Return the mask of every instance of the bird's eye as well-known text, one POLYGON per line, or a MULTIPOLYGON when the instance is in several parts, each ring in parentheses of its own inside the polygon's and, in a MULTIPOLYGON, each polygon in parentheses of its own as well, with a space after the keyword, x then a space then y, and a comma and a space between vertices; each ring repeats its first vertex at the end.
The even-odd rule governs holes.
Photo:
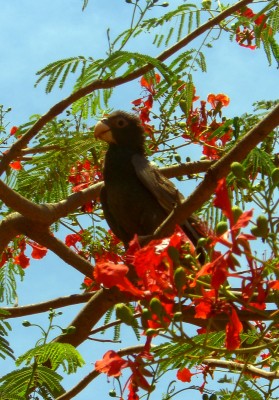
POLYGON ((118 118, 116 122, 116 124, 118 128, 122 128, 126 126, 127 125, 127 121, 123 118, 118 118))

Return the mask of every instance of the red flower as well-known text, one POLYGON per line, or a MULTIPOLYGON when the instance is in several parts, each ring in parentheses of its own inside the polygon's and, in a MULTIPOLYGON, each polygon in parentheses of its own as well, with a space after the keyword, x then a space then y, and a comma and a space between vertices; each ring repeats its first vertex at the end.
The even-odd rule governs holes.
POLYGON ((14 257, 14 263, 18 265, 20 265, 20 267, 24 269, 28 267, 30 264, 30 258, 25 255, 23 251, 21 251, 18 255, 14 257))
POLYGON ((223 178, 218 181, 218 183, 215 192, 215 198, 213 202, 214 206, 221 209, 224 215, 229 219, 231 227, 232 225, 233 227, 234 222, 232 209, 231 204, 229 197, 228 190, 226 184, 226 180, 227 179, 223 178))
POLYGON ((32 247, 32 250, 31 257, 35 259, 39 259, 43 258, 46 254, 48 249, 46 247, 42 246, 35 242, 31 242, 30 239, 27 243, 32 247))
POLYGON ((73 247, 77 250, 78 250, 76 246, 78 242, 82 242, 82 237, 81 235, 82 231, 81 231, 78 233, 70 234, 66 236, 65 240, 65 244, 69 247, 73 247))
POLYGON ((95 366, 96 371, 100 372, 105 373, 109 376, 118 377, 121 375, 121 370, 124 368, 128 367, 129 363, 118 355, 115 351, 111 350, 108 350, 104 355, 102 360, 100 360, 96 361, 95 366))
POLYGON ((219 94, 215 95, 213 94, 209 94, 207 98, 208 103, 209 102, 213 109, 215 109, 218 105, 218 107, 223 106, 228 106, 230 102, 230 98, 227 95, 223 94, 219 94))
MULTIPOLYGON (((150 111, 153 105, 153 98, 156 93, 155 85, 159 83, 161 78, 159 74, 155 74, 153 79, 153 77, 151 77, 147 78, 143 76, 140 81, 141 86, 147 91, 147 95, 142 98, 137 99, 133 101, 132 102, 137 109, 135 110, 139 113, 139 117, 144 127, 146 127, 147 124, 150 120, 150 116, 149 118, 150 111)), ((150 133, 150 128, 151 128, 148 124, 147 128, 147 132, 150 133)), ((152 132, 153 134, 153 129, 152 132)))
POLYGON ((192 374, 188 368, 184 368, 177 371, 177 379, 183 382, 191 382, 191 379, 194 374, 192 374))
POLYGON ((21 170, 22 168, 21 162, 19 161, 14 161, 9 164, 9 165, 12 169, 17 170, 21 170))
POLYGON ((228 350, 234 350, 240 347, 241 342, 240 338, 240 334, 243 330, 243 326, 239 318, 235 309, 231 307, 231 312, 229 316, 229 321, 227 325, 226 326, 226 340, 225 345, 228 350))
POLYGON ((17 126, 13 126, 10 131, 10 135, 14 135, 17 131, 19 128, 17 126))
MULTIPOLYGON (((246 24, 243 24, 243 26, 242 31, 240 27, 241 26, 237 26, 236 31, 236 40, 239 45, 253 50, 257 47, 254 43, 255 35, 254 29, 250 29, 246 24)), ((268 18, 265 14, 262 14, 255 18, 256 15, 251 8, 246 7, 241 10, 240 14, 248 19, 257 26, 262 26, 262 30, 267 28, 267 24, 263 22, 268 18)), ((271 34, 271 28, 269 28, 270 32, 271 34)), ((250 25, 248 21, 247 25, 250 25)))
POLYGON ((254 31, 253 30, 246 27, 245 26, 241 32, 241 30, 239 26, 236 30, 236 40, 239 45, 243 47, 249 48, 253 50, 257 47, 255 44, 252 44, 254 39, 255 39, 254 31))
POLYGON ((156 93, 155 87, 154 85, 155 83, 158 84, 160 82, 161 78, 159 74, 155 73, 154 76, 154 80, 153 77, 148 79, 148 80, 143 76, 140 81, 141 86, 145 88, 153 97, 156 93), (155 82, 154 81, 155 79, 155 82))
POLYGON ((105 262, 100 262, 96 264, 94 271, 94 277, 97 282, 104 285, 107 289, 115 286, 119 288, 121 291, 125 291, 130 293, 135 296, 142 298, 143 292, 135 287, 129 280, 126 276, 129 270, 127 266, 123 264, 116 264, 112 262, 109 261, 105 262))

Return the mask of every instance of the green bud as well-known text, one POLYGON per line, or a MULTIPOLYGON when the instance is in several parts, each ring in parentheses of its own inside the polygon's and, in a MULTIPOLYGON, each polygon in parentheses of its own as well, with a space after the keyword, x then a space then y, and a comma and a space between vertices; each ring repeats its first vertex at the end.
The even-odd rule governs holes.
POLYGON ((248 179, 247 179, 243 177, 244 178, 240 178, 238 181, 238 186, 245 189, 249 188, 249 183, 248 179))
POLYGON ((254 236, 258 237, 267 238, 267 237, 269 233, 268 225, 268 221, 264 215, 260 215, 257 219, 256 224, 256 226, 251 228, 251 232, 254 236))
POLYGON ((76 329, 76 327, 74 326, 70 326, 64 329, 62 329, 63 334, 64 334, 66 335, 75 333, 76 329))
POLYGON ((151 299, 150 303, 150 307, 151 311, 155 314, 160 318, 162 318, 164 311, 164 309, 159 299, 155 297, 151 299))
POLYGON ((132 311, 127 305, 123 304, 117 304, 115 308, 116 313, 116 317, 126 324, 132 326, 136 325, 135 324, 135 318, 132 311))
POLYGON ((232 209, 233 216, 234 220, 234 222, 237 222, 238 219, 243 212, 240 207, 236 206, 233 206, 232 209))
POLYGON ((187 280, 185 272, 185 270, 183 267, 179 267, 175 270, 174 275, 174 279, 175 287, 176 287, 178 291, 182 290, 183 286, 185 286, 187 280))
POLYGON ((151 319, 152 315, 150 310, 148 308, 144 308, 142 311, 142 316, 144 316, 144 318, 149 319, 151 319))
POLYGON ((204 247, 207 243, 207 238, 201 238, 198 240, 197 247, 204 247))
POLYGON ((202 8, 206 10, 210 9, 211 7, 211 1, 209 0, 203 0, 202 3, 202 8))
POLYGON ((185 128, 186 126, 186 122, 182 121, 178 123, 178 126, 182 128, 185 128))
POLYGON ((110 390, 109 392, 109 396, 112 397, 116 397, 117 396, 115 390, 110 390))
POLYGON ((231 169, 233 174, 238 178, 243 178, 245 175, 243 167, 239 162, 233 162, 231 165, 231 169))
POLYGON ((256 222, 257 226, 260 228, 266 229, 268 226, 268 222, 267 218, 263 215, 259 215, 256 222))
POLYGON ((31 324, 28 320, 24 320, 22 323, 22 324, 24 327, 28 327, 32 325, 31 324))
POLYGON ((147 336, 151 336, 159 334, 158 333, 158 331, 159 330, 150 328, 146 330, 145 333, 147 336))
POLYGON ((217 224, 216 228, 216 232, 218 236, 220 236, 228 230, 228 226, 227 222, 223 221, 221 221, 217 224))
POLYGON ((181 312, 176 312, 173 317, 175 321, 180 321, 182 319, 183 313, 181 312))
POLYGON ((274 185, 278 185, 279 183, 279 168, 275 168, 275 170, 274 168, 271 174, 272 181, 274 185))

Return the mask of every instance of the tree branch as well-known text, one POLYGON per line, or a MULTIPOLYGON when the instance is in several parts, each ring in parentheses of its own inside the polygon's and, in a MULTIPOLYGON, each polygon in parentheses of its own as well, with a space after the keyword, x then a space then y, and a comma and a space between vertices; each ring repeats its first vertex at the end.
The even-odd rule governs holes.
POLYGON ((251 365, 242 363, 224 360, 214 359, 205 359, 202 363, 206 365, 208 365, 214 368, 219 367, 227 369, 225 370, 234 371, 242 371, 246 373, 250 373, 251 375, 264 378, 270 380, 278 379, 279 377, 279 372, 278 370, 274 371, 266 371, 261 368, 258 368, 251 365))
POLYGON ((93 296, 93 293, 83 293, 81 294, 75 294, 68 296, 61 297, 44 302, 40 303, 34 304, 18 307, 7 307, 1 308, 0 313, 1 316, 1 310, 7 311, 9 313, 8 315, 4 314, 2 316, 3 319, 10 319, 30 315, 47 312, 51 309, 56 309, 86 302, 93 296))

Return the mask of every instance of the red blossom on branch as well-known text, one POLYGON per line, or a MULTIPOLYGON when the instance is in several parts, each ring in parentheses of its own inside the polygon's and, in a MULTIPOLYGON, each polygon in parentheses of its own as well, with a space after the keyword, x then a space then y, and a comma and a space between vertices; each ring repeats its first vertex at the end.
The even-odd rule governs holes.
POLYGON ((17 126, 13 126, 10 130, 10 135, 15 135, 19 128, 17 126))
POLYGON ((236 40, 239 45, 250 49, 255 50, 257 46, 255 42, 255 29, 258 27, 264 30, 268 28, 271 34, 271 28, 267 26, 265 22, 267 18, 266 14, 262 14, 255 18, 257 14, 254 13, 252 9, 246 7, 241 10, 240 15, 247 18, 247 24, 245 21, 240 27, 239 24, 236 28, 236 40), (249 27, 252 25, 252 28, 249 27))
MULTIPOLYGON (((98 167, 94 165, 86 158, 83 162, 79 161, 70 170, 70 174, 68 180, 72 185, 72 191, 77 192, 87 188, 91 185, 100 181, 103 179, 102 173, 98 167)), ((89 202, 82 207, 82 211, 89 213, 93 212, 94 208, 94 202, 89 202)))
POLYGON ((96 361, 95 366, 95 370, 102 373, 106 373, 108 376, 119 377, 121 374, 121 370, 124 368, 128 367, 129 363, 118 355, 115 351, 111 350, 108 350, 104 355, 102 360, 100 360, 96 361))
POLYGON ((221 136, 219 135, 213 135, 216 130, 224 125, 224 121, 220 122, 216 120, 217 116, 221 114, 222 107, 228 106, 230 101, 228 96, 220 93, 216 95, 212 94, 208 94, 207 102, 202 100, 200 102, 200 107, 192 108, 187 115, 185 132, 182 137, 190 140, 194 143, 198 143, 203 145, 203 154, 210 159, 219 159, 221 154, 222 149, 231 138, 232 134, 232 130, 229 128, 225 129, 221 136), (206 109, 207 103, 210 105, 211 109, 206 109))
POLYGON ((9 164, 10 168, 14 169, 15 170, 21 170, 22 168, 21 162, 19 160, 15 160, 17 161, 14 161, 10 163, 9 164))
POLYGON ((189 369, 187 368, 182 368, 184 369, 179 369, 177 372, 177 379, 183 382, 191 382, 191 377, 196 374, 191 373, 189 369))
POLYGON ((155 73, 153 77, 148 77, 143 76, 140 81, 141 86, 145 89, 146 94, 141 98, 137 99, 131 102, 135 107, 135 109, 138 113, 143 126, 146 132, 152 136, 153 132, 153 128, 147 123, 150 122, 150 112, 153 106, 153 99, 156 93, 156 84, 160 83, 161 78, 159 74, 155 73))

